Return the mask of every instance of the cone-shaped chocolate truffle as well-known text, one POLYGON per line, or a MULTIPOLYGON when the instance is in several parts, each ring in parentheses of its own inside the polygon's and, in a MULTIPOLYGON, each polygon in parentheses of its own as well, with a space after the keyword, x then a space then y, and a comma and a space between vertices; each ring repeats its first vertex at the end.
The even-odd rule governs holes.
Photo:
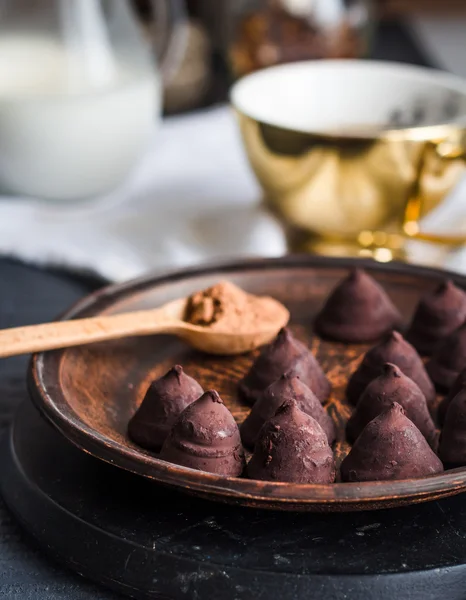
POLYGON ((331 386, 317 361, 309 349, 302 343, 296 340, 289 329, 283 328, 273 342, 264 348, 243 380, 239 383, 239 391, 242 398, 252 404, 256 401, 264 390, 286 372, 291 372, 300 378, 302 382, 310 388, 322 403, 330 396, 331 386))
POLYGON ((427 364, 427 371, 438 390, 445 391, 450 390, 459 374, 466 366, 466 323, 465 323, 442 341, 437 346, 431 359, 427 364))
POLYGON ((241 438, 244 446, 252 449, 260 430, 266 421, 272 418, 280 407, 286 401, 295 400, 299 409, 314 418, 326 433, 329 445, 335 441, 335 427, 331 418, 312 391, 297 377, 290 373, 286 373, 264 391, 253 406, 250 413, 240 427, 241 438))
POLYGON ((382 368, 382 374, 370 382, 359 399, 355 410, 348 421, 346 430, 348 441, 352 443, 356 440, 366 425, 395 402, 401 405, 407 417, 412 421, 425 437, 431 447, 435 448, 437 444, 437 437, 434 424, 429 412, 425 398, 418 386, 395 365, 387 363, 382 368))
POLYGON ((431 449, 424 437, 414 424, 405 416, 404 411, 398 403, 394 402, 391 406, 369 423, 363 430, 353 446, 350 452, 341 464, 341 480, 348 482, 390 480, 417 478, 435 474, 443 471, 443 466, 440 460, 431 449))
POLYGON ((445 280, 432 292, 422 298, 418 305, 406 336, 407 340, 422 354, 427 355, 432 354, 435 344, 456 330, 466 320, 466 295, 464 291, 457 287, 449 280, 445 280))
POLYGON ((316 331, 323 337, 343 342, 354 343, 359 343, 375 341, 391 330, 399 326, 401 322, 401 316, 384 290, 372 277, 362 270, 354 269, 331 293, 315 322, 316 331))
POLYGON ((163 376, 152 382, 146 393, 142 403, 128 424, 128 435, 134 442, 140 446, 153 451, 160 450, 174 423, 183 410, 205 392, 196 380, 185 374, 181 366, 176 365, 163 376))
POLYGON ((334 458, 325 433, 316 420, 300 410, 295 401, 291 400, 284 403, 278 410, 274 417, 265 423, 257 438, 253 455, 247 467, 248 478, 272 481, 291 482, 303 484, 310 483, 332 483, 335 478, 335 465, 334 458))
POLYGON ((244 454, 238 427, 232 415, 224 404, 216 391, 211 390, 206 392, 197 400, 188 406, 181 414, 174 425, 162 448, 160 458, 179 465, 226 476, 238 476, 242 473, 244 466, 244 454))
POLYGON ((442 401, 439 405, 437 415, 437 420, 440 426, 443 426, 445 419, 446 413, 450 403, 453 399, 458 393, 466 388, 466 367, 459 374, 453 385, 447 395, 442 401))
POLYGON ((444 464, 449 468, 452 468, 466 465, 466 390, 462 389, 452 400, 445 415, 445 422, 440 436, 439 455, 444 464))
POLYGON ((382 365, 388 362, 399 367, 401 371, 418 385, 425 397, 429 408, 435 400, 435 389, 427 374, 421 359, 414 348, 397 332, 391 332, 385 340, 368 351, 357 369, 349 379, 346 394, 348 399, 351 403, 356 404, 369 382, 379 375, 382 365))

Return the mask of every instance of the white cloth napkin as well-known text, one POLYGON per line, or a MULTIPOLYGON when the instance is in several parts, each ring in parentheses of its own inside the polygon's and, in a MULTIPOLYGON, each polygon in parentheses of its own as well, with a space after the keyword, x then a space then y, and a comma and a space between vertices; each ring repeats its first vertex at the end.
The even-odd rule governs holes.
MULTIPOLYGON (((286 252, 285 237, 279 224, 260 206, 261 192, 247 163, 234 115, 228 107, 222 106, 187 116, 168 118, 154 134, 153 142, 136 170, 118 191, 106 197, 78 204, 52 204, 30 199, 0 197, 0 254, 15 256, 29 262, 94 272, 112 281, 121 281, 153 270, 184 266, 211 259, 222 259, 243 256, 280 256, 286 252)), ((414 262, 438 265, 460 271, 466 271, 466 251, 445 254, 444 249, 414 243, 410 245, 410 257, 414 262)), ((464 221, 466 182, 454 192, 446 203, 429 216, 437 231, 457 229, 458 221, 464 221)))
POLYGON ((15 256, 29 262, 93 271, 112 281, 121 281, 154 269, 188 265, 210 259, 240 256, 280 256, 286 251, 286 244, 281 228, 260 206, 260 190, 248 165, 242 147, 234 115, 228 107, 221 106, 187 116, 168 118, 154 134, 153 142, 136 170, 118 191, 104 198, 77 204, 51 204, 32 199, 0 197, 0 253, 15 256))

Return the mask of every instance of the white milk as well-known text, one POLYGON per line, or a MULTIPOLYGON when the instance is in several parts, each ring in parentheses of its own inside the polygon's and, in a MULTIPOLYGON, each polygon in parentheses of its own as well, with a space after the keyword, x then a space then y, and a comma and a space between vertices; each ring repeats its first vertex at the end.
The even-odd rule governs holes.
POLYGON ((69 200, 85 198, 109 192, 119 184, 134 165, 147 143, 160 110, 160 84, 154 71, 144 70, 117 65, 116 74, 105 87, 93 87, 87 79, 86 69, 79 56, 73 57, 52 40, 44 38, 0 37, 0 185, 3 191, 57 200, 69 200))

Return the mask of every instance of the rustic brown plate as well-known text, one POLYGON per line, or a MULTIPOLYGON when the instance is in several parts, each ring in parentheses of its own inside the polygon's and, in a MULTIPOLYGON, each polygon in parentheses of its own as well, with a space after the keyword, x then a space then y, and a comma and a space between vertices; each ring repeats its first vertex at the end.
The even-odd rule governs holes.
MULTIPOLYGON (((427 478, 389 482, 337 483, 330 485, 300 485, 221 477, 167 463, 133 444, 126 435, 127 424, 151 380, 159 376, 174 364, 179 363, 207 389, 217 389, 239 423, 243 420, 249 409, 237 399, 236 385, 253 360, 253 355, 228 358, 206 356, 193 351, 175 338, 166 336, 127 339, 34 355, 30 372, 30 389, 36 405, 62 433, 80 448, 107 462, 157 481, 210 499, 251 506, 284 510, 345 511, 391 507, 436 499, 466 490, 466 467, 427 478)), ((383 286, 408 321, 421 294, 434 287, 445 272, 401 264, 301 256, 292 256, 278 259, 262 259, 198 268, 159 277, 153 276, 125 284, 106 288, 84 299, 66 314, 65 318, 110 314, 156 306, 207 287, 225 277, 250 292, 274 296, 291 310, 292 330, 312 347, 332 382, 333 394, 327 406, 337 425, 338 435, 335 451, 338 463, 348 450, 344 437, 344 426, 352 408, 344 400, 345 382, 367 347, 323 342, 312 335, 313 318, 332 287, 356 264, 368 269, 383 286)), ((460 287, 466 288, 466 277, 449 274, 460 287)))

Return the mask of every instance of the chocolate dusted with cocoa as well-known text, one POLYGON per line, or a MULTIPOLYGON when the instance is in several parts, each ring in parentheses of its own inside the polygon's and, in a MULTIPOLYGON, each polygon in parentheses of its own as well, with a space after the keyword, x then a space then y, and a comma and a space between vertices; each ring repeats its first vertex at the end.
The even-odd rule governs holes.
POLYGON ((445 416, 445 422, 441 433, 439 447, 439 455, 444 464, 448 468, 453 468, 466 465, 466 390, 462 388, 451 401, 445 416))
POLYGON ((422 355, 431 355, 437 343, 455 331, 466 320, 466 292, 454 285, 451 280, 443 280, 433 291, 421 298, 415 312, 410 326, 406 334, 406 338, 422 355))
POLYGON ((245 447, 252 449, 264 423, 274 416, 276 412, 285 401, 295 400, 298 408, 316 420, 325 432, 330 446, 335 440, 335 427, 333 421, 313 392, 299 378, 290 373, 286 373, 264 390, 241 425, 240 430, 242 440, 245 447))
POLYGON ((466 323, 465 323, 442 341, 437 347, 426 367, 429 374, 436 387, 440 391, 449 391, 455 382, 459 374, 466 366, 466 323))
POLYGON ((271 344, 264 347, 261 353, 251 367, 249 371, 239 384, 239 391, 241 398, 251 404, 257 401, 263 391, 284 373, 289 372, 299 377, 302 382, 310 388, 321 402, 327 400, 331 391, 331 385, 317 360, 306 346, 296 339, 288 328, 283 328, 271 344))
POLYGON ((382 367, 381 374, 370 382, 361 396, 347 424, 346 431, 348 441, 352 443, 357 439, 366 425, 395 402, 401 405, 406 415, 422 433, 432 448, 436 450, 437 442, 437 435, 434 423, 428 409, 425 397, 415 382, 409 378, 395 365, 387 363, 382 367))
POLYGON ((349 380, 346 392, 347 399, 355 405, 369 383, 380 374, 380 370, 385 363, 390 363, 399 367, 401 371, 418 385, 425 397, 430 410, 435 400, 435 388, 427 373, 423 363, 413 346, 407 342, 399 332, 390 332, 385 339, 366 353, 362 361, 349 380))
POLYGON ((199 398, 205 392, 197 381, 185 373, 180 365, 176 365, 164 375, 151 383, 141 404, 128 424, 128 434, 131 440, 143 448, 156 452, 160 450, 174 423, 183 410, 190 404, 199 398))
POLYGON ((425 477, 443 472, 442 462, 432 450, 425 438, 411 420, 407 418, 402 407, 394 401, 387 409, 367 424, 355 442, 350 452, 341 464, 341 479, 345 482, 395 480, 425 477))
POLYGON ((458 393, 466 388, 466 367, 458 375, 450 390, 447 395, 443 399, 439 405, 437 415, 437 420, 440 426, 442 426, 445 420, 446 413, 448 409, 449 405, 453 399, 458 393))
POLYGON ((326 434, 317 421, 300 410, 294 399, 284 402, 273 417, 264 424, 256 441, 254 452, 247 466, 247 476, 252 479, 303 484, 315 483, 326 484, 334 482, 335 478, 335 463, 332 451, 328 443, 326 434))
POLYGON ((220 475, 236 477, 242 473, 245 462, 244 451, 242 446, 238 427, 232 415, 215 390, 209 390, 184 410, 178 418, 165 441, 160 454, 160 458, 175 464, 220 475))
POLYGON ((391 330, 401 326, 401 315, 392 302, 380 284, 364 271, 360 269, 353 269, 350 273, 330 294, 315 321, 316 332, 322 337, 347 343, 361 343, 375 341, 391 330))

